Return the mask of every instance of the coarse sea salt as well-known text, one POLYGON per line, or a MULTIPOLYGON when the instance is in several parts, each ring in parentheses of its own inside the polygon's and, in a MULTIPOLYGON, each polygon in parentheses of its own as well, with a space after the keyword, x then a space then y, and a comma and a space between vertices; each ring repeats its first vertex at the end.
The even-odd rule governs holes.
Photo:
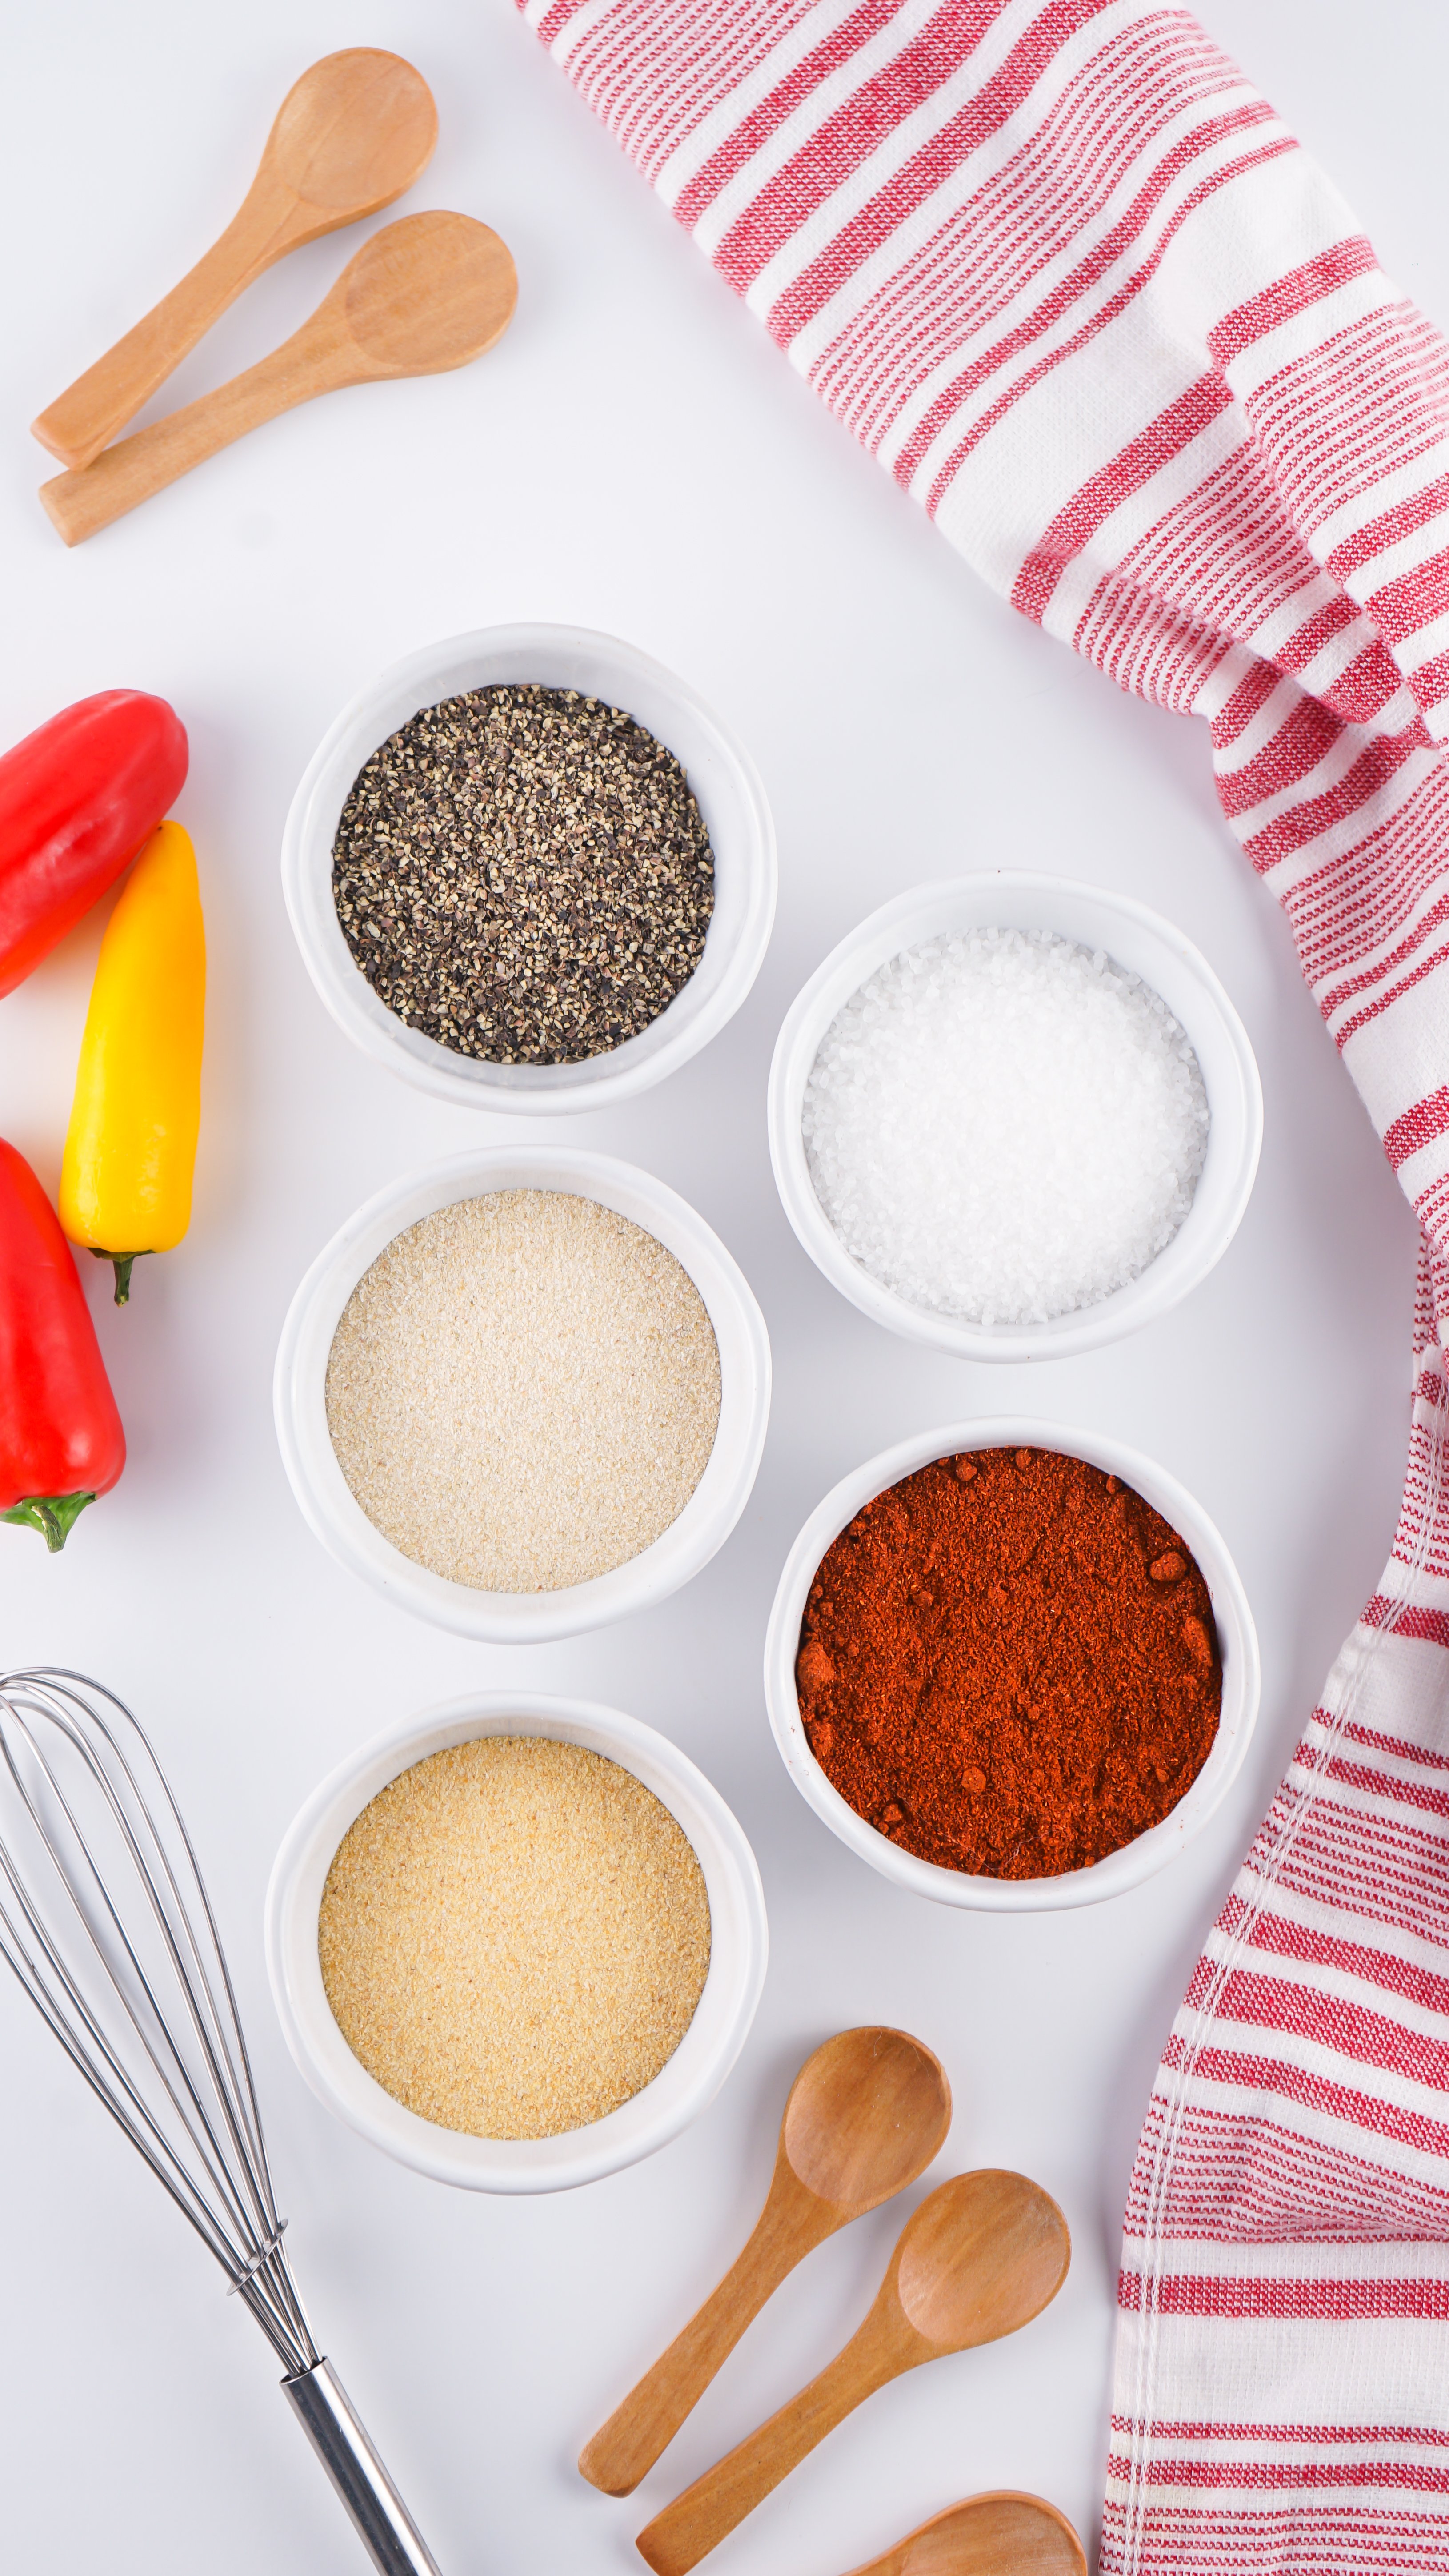
POLYGON ((872 1278, 919 1308, 989 1326, 1044 1322, 1094 1304, 1140 1275, 1173 1238, 1188 1213, 1205 1156, 1210 1118, 1201 1072, 1187 1035, 1154 988, 1106 955, 1047 932, 998 928, 946 933, 892 957, 840 1009, 821 1042, 806 1088, 801 1126, 811 1177, 823 1210, 849 1254, 872 1278))

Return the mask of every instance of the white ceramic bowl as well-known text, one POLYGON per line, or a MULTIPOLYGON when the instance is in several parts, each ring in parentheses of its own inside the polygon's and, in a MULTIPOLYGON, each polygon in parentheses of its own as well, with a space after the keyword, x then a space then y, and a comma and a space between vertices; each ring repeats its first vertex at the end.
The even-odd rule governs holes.
POLYGON ((554 1114, 613 1105, 643 1092, 690 1059, 723 1028, 750 991, 768 944, 777 895, 773 819, 749 755, 689 687, 635 647, 603 634, 566 626, 518 623, 448 638, 393 665, 348 704, 329 729, 296 791, 284 831, 282 883, 292 926, 312 980, 334 1019, 363 1050, 435 1096, 497 1112, 554 1114), (569 1066, 508 1066, 469 1059, 410 1029, 383 1004, 354 963, 336 917, 332 894, 332 853, 342 806, 365 759, 421 708, 473 688, 509 681, 577 689, 623 707, 680 758, 709 830, 715 865, 715 902, 701 964, 674 1001, 645 1031, 605 1054, 569 1066))
POLYGON ((305 1518, 334 1557, 399 1606, 467 1637, 514 1644, 561 1638, 610 1622, 664 1599, 702 1569, 730 1534, 753 1488, 767 1428, 771 1377, 768 1337, 757 1302, 734 1259, 691 1206, 651 1174, 620 1160, 562 1146, 495 1148, 449 1158, 396 1180, 358 1209, 316 1259, 294 1296, 283 1328, 274 1377, 275 1419, 284 1465, 305 1518), (705 1302, 717 1340, 721 1372, 721 1411, 714 1445, 702 1479, 673 1524, 636 1558, 588 1582, 553 1591, 513 1594, 477 1590, 434 1573, 404 1556, 371 1523, 347 1485, 328 1434, 325 1412, 325 1370, 338 1321, 358 1280, 397 1234, 438 1209, 473 1196, 523 1187, 592 1198, 645 1228, 681 1262, 705 1302))
POLYGON ((680 2133, 714 2098, 740 2053, 760 2000, 769 1939, 763 1893, 755 1858, 734 1816, 699 1769, 665 1737, 629 1716, 592 1703, 540 1695, 492 1693, 450 1702, 389 1729, 346 1760, 314 1791, 290 1826, 273 1867, 265 1908, 265 1950, 274 2000, 290 2051, 313 2092, 350 2127, 398 2160, 438 2180, 496 2193, 550 2192, 589 2182, 648 2156, 680 2133), (391 1779, 431 1754, 481 1735, 548 1736, 594 1749, 633 1773, 671 1811, 697 1854, 705 1878, 711 1917, 711 1960, 697 2011, 679 2047, 655 2079, 627 2103, 583 2129, 536 2141, 491 2141, 448 2130, 405 2108, 369 2075, 346 2042, 328 2004, 318 1956, 318 1918, 328 1869, 347 1828, 391 1779))
POLYGON ((839 1840, 893 1883, 942 1903, 981 1911, 1011 1913, 1069 1909, 1108 1898, 1136 1886, 1174 1859, 1216 1812, 1241 1767, 1256 1718, 1261 1690, 1256 1628, 1240 1578, 1217 1529, 1183 1487, 1154 1461, 1119 1442, 1058 1423, 1019 1415, 960 1422, 917 1435, 881 1453, 836 1485, 806 1522, 786 1561, 771 1613, 765 1651, 765 1691, 772 1730, 793 1784, 839 1840), (1195 1556, 1211 1595, 1222 1661, 1222 1699, 1218 1730, 1206 1763, 1181 1801, 1159 1825, 1085 1869, 1032 1881, 971 1876, 922 1860, 880 1834, 841 1797, 811 1753, 799 1710, 794 1671, 805 1604, 817 1567, 836 1536, 870 1499, 937 1458, 965 1451, 1024 1446, 1052 1449, 1085 1460, 1128 1483, 1172 1525, 1195 1556))
POLYGON ((1192 943, 1170 923, 1130 898, 1051 876, 999 871, 918 887, 881 908, 838 945, 798 995, 781 1028, 771 1068, 768 1115, 771 1157, 780 1198, 797 1236, 824 1276, 862 1312, 906 1339, 967 1359, 1012 1360, 1066 1356, 1102 1345, 1167 1312, 1206 1276, 1227 1248, 1247 1206, 1257 1168, 1262 1132, 1262 1088, 1247 1035, 1222 985, 1192 943), (1045 930, 1108 954, 1154 987, 1180 1022, 1197 1053, 1212 1121, 1206 1157, 1190 1211, 1175 1237, 1137 1279, 1088 1308, 1039 1324, 986 1326, 923 1310, 877 1281, 847 1252, 820 1205, 810 1176, 801 1129, 805 1089, 820 1045, 836 1013, 880 965, 904 950, 948 931, 988 927, 1045 930))

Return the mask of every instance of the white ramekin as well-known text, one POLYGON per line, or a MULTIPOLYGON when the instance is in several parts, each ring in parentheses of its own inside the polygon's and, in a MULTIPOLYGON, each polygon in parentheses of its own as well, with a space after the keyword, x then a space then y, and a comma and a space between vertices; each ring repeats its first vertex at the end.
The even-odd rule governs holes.
POLYGON ((702 1773, 666 1737, 627 1715, 592 1703, 542 1695, 493 1692, 448 1703, 395 1725, 350 1756, 311 1794, 284 1837, 271 1874, 265 1909, 266 1960, 275 2003, 291 2054, 314 2093, 351 2128, 396 2159, 438 2180, 495 2193, 544 2192, 590 2182, 650 2155, 680 2133, 714 2098, 739 2056, 760 2000, 769 1939, 763 1893, 755 1858, 734 1816, 702 1773), (705 1879, 711 1917, 711 1956, 706 1982, 690 2029, 660 2074, 629 2102, 586 2128, 534 2142, 481 2139, 443 2128, 402 2106, 369 2075, 344 2039, 327 2002, 318 1953, 318 1918, 328 1869, 347 1828, 390 1780, 430 1754, 483 1735, 542 1736, 584 1745, 629 1769, 670 1810, 696 1851, 705 1879))
POLYGON ((1254 1055, 1232 1002, 1200 953, 1172 924, 1130 898, 1065 879, 1000 870, 918 887, 881 908, 838 945, 798 995, 781 1028, 771 1068, 768 1115, 771 1157, 779 1195, 796 1235, 825 1277, 862 1312, 906 1339, 973 1361, 1069 1356, 1110 1342, 1168 1311, 1206 1276, 1227 1248, 1246 1208, 1256 1172, 1262 1136, 1262 1093, 1254 1055), (903 950, 950 931, 988 927, 1044 930, 1106 953, 1154 987, 1183 1026, 1197 1054, 1212 1116, 1207 1154, 1191 1208, 1174 1239, 1137 1279, 1090 1307, 1039 1324, 987 1326, 923 1310, 877 1281, 848 1253, 819 1203, 809 1172, 801 1128, 805 1089, 819 1047, 836 1013, 878 967, 903 950))
POLYGON ((283 1327, 274 1378, 275 1419, 284 1465, 305 1518, 334 1557, 396 1604, 459 1634, 513 1645, 561 1638, 603 1625, 663 1600, 700 1571, 732 1531, 753 1486, 766 1434, 771 1378, 769 1345, 762 1314, 744 1276, 721 1242, 687 1202, 647 1172, 623 1161, 564 1146, 498 1148, 451 1157, 397 1179, 358 1209, 320 1254, 297 1289, 283 1327), (325 1416, 325 1370, 338 1321, 358 1280, 396 1235, 429 1214, 463 1199, 515 1188, 575 1193, 615 1210, 649 1232, 680 1260, 705 1302, 718 1344, 722 1405, 714 1446, 701 1481, 672 1525, 637 1557, 588 1582, 549 1592, 511 1594, 473 1589, 411 1562, 376 1529, 352 1495, 332 1447, 325 1416))
POLYGON ((1176 1857, 1218 1809, 1244 1760, 1259 1706, 1260 1668, 1256 1630, 1243 1586, 1218 1530, 1184 1488, 1154 1461, 1118 1441, 1052 1421, 1009 1415, 959 1422, 916 1435, 869 1460, 830 1491, 802 1529, 783 1569, 769 1621, 765 1653, 765 1689, 770 1722, 783 1760, 796 1788, 840 1841, 896 1885, 946 1904, 987 1912, 1035 1912, 1079 1907, 1134 1888, 1176 1857), (1206 1763, 1181 1801, 1159 1825, 1087 1868, 1040 1880, 1005 1880, 971 1875, 922 1860, 880 1834, 839 1795, 810 1750, 798 1706, 794 1669, 810 1582, 832 1541, 870 1499, 933 1460, 966 1451, 1024 1446, 1055 1450, 1087 1461, 1129 1484, 1178 1531, 1198 1563, 1211 1596, 1222 1660, 1222 1701, 1217 1733, 1206 1763))
POLYGON ((335 1020, 364 1051, 435 1096, 496 1112, 557 1114, 614 1105, 651 1087, 699 1052, 727 1024, 750 990, 768 945, 776 899, 776 854, 772 819, 759 776, 744 749, 686 684, 631 645, 603 634, 567 626, 517 623, 447 638, 391 666, 337 716, 302 777, 286 821, 282 857, 283 888, 291 923, 312 981, 335 1020), (623 707, 680 758, 709 830, 715 865, 715 901, 701 964, 677 997, 648 1029, 605 1054, 569 1066, 508 1066, 469 1059, 410 1029, 383 1004, 354 963, 336 917, 332 894, 332 854, 338 822, 351 784, 371 752, 421 708, 469 689, 511 681, 577 689, 623 707))

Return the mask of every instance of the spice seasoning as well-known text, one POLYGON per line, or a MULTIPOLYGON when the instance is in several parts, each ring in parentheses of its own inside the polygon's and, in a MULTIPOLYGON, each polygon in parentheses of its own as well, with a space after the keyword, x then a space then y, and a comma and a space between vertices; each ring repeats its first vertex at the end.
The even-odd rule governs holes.
POLYGON ((709 1464, 722 1397, 718 1349, 706 1306, 682 1265, 646 1230, 592 1200, 561 1192, 516 1189, 453 1203, 400 1233, 361 1278, 338 1322, 324 1386, 329 1435, 347 1483, 368 1518, 402 1554, 455 1582, 505 1594, 554 1589, 589 1581, 636 1556, 676 1520, 709 1464))
POLYGON ((919 1308, 989 1325, 1043 1322, 1093 1304, 1138 1276, 1172 1239, 1189 1211, 1206 1152, 1210 1112, 1189 1038, 1152 987, 1108 957, 1045 932, 992 929, 946 934, 888 959, 845 1004, 822 1039, 806 1090, 801 1125, 812 1182, 825 1214, 852 1258, 875 1279, 919 1308))
POLYGON ((568 1064, 603 1054, 650 1026, 700 965, 713 904, 713 858, 706 826, 679 760, 628 713, 573 691, 518 684, 475 689, 421 710, 372 753, 349 791, 334 844, 333 891, 337 917, 354 960, 383 1003, 410 1027, 463 1055, 501 1064, 568 1064))
POLYGON ((1221 1709, 1221 1666, 1208 1587, 1184 1542, 1135 1490, 1087 1463, 1044 1448, 980 1451, 933 1462, 871 1500, 830 1546, 810 1588, 795 1674, 810 1749, 842 1797, 876 1829, 921 1858, 971 1874, 1017 1880, 1086 1867, 1163 1820, 1207 1761, 1221 1709))
POLYGON ((389 1783, 354 1822, 332 1859, 319 1915, 319 1957, 329 2004, 348 2044, 377 2083, 422 2118, 477 2136, 519 2140, 553 2136, 600 2119, 652 2082, 686 2035, 707 1978, 711 1941, 709 1904, 699 1860, 675 1818, 629 1770, 585 1747, 548 1738, 485 1736, 429 1756, 389 1783))

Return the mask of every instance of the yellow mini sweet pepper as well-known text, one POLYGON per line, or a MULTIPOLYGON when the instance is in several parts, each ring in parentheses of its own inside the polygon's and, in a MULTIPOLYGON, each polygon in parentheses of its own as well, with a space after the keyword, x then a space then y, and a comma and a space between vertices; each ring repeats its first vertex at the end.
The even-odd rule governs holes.
POLYGON ((88 1010, 62 1167, 58 1212, 68 1237, 115 1264, 117 1304, 127 1303, 132 1264, 140 1254, 172 1249, 188 1230, 199 1121, 205 980, 205 936, 193 846, 185 829, 170 821, 160 824, 134 863, 105 930, 88 1010))

